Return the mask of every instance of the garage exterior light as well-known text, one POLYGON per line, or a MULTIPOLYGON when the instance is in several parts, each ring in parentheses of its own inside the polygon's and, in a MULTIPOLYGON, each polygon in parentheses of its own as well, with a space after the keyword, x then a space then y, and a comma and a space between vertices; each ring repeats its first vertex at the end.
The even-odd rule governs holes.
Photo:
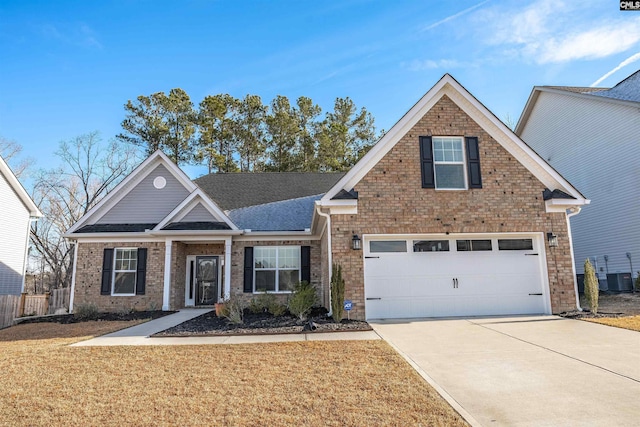
POLYGON ((551 232, 546 234, 548 235, 547 236, 549 247, 558 247, 558 236, 551 232))
POLYGON ((360 237, 356 234, 354 234, 352 238, 352 249, 355 250, 361 250, 361 241, 360 237))

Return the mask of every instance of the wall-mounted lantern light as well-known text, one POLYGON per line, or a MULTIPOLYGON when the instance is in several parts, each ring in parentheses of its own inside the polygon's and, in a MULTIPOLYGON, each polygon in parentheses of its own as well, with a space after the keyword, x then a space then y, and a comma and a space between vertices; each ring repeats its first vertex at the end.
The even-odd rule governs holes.
POLYGON ((352 249, 355 250, 360 250, 361 248, 361 241, 360 237, 356 234, 354 234, 352 238, 352 249))
POLYGON ((558 247, 558 236, 551 232, 546 234, 548 235, 547 236, 549 247, 558 247))

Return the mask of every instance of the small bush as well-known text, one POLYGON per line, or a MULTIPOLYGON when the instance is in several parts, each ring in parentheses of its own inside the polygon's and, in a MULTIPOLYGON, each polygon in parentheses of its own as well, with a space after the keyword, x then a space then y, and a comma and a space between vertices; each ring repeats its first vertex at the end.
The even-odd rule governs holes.
POLYGON ((339 323, 343 317, 344 303, 345 283, 342 274, 342 269, 340 264, 333 264, 333 273, 331 279, 331 301, 332 317, 335 323, 339 323))
POLYGON ((289 300, 288 305, 289 312, 303 321, 311 309, 315 304, 317 300, 317 296, 315 288, 313 285, 306 281, 298 282, 294 287, 294 292, 289 300))
POLYGON ((75 317, 81 320, 94 320, 98 318, 99 313, 98 309, 96 305, 91 303, 85 304, 79 304, 74 307, 74 317, 75 317))
POLYGON ((242 324, 244 320, 244 312, 245 304, 240 298, 236 297, 232 297, 226 302, 222 311, 222 316, 228 319, 231 323, 236 324, 242 324))
POLYGON ((251 299, 249 303, 248 308, 251 313, 256 314, 262 313, 265 311, 265 307, 263 307, 259 300, 259 297, 255 297, 251 299))
POLYGON ((277 317, 283 316, 287 311, 287 305, 283 304, 277 302, 277 300, 274 300, 273 304, 268 307, 268 312, 277 317))
POLYGON ((275 295, 268 293, 265 291, 252 299, 249 304, 248 308, 252 313, 256 314, 260 313, 267 312, 277 317, 281 316, 285 314, 287 310, 287 306, 283 304, 279 303, 275 295))
POLYGON ((596 314, 598 309, 599 286, 595 271, 589 259, 587 259, 584 264, 584 291, 586 299, 592 313, 596 314))

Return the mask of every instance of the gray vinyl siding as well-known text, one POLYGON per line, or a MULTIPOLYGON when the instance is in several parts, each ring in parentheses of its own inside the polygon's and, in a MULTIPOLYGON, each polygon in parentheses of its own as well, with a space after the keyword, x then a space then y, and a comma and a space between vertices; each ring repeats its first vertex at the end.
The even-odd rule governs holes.
POLYGON ((582 273, 585 258, 596 258, 599 277, 605 279, 606 270, 604 255, 608 255, 608 269, 610 273, 630 272, 631 268, 626 253, 631 252, 635 276, 640 267, 640 109, 597 99, 587 99, 561 94, 541 92, 521 135, 522 139, 534 149, 587 197, 592 200, 591 205, 585 206, 580 214, 572 218, 571 222, 577 273, 582 273))
POLYGON ((0 172, 0 226, 0 295, 13 294, 19 294, 22 290, 26 246, 29 229, 29 212, 13 189, 7 181, 4 175, 0 172))
POLYGON ((99 224, 147 223, 158 223, 189 195, 189 191, 162 165, 159 165, 106 214, 95 223, 99 224), (159 176, 166 178, 166 186, 161 189, 155 188, 153 184, 154 179, 159 176))
POLYGON ((180 222, 200 222, 217 221, 221 221, 211 215, 211 213, 200 203, 194 207, 180 222))

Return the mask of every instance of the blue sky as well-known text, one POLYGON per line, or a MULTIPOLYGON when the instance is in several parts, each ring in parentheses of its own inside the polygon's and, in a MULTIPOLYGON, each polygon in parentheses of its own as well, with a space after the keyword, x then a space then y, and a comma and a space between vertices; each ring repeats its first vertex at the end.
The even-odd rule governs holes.
MULTIPOLYGON (((229 93, 239 98, 248 93, 260 95, 266 104, 279 93, 291 99, 308 95, 326 111, 332 108, 334 98, 350 96, 359 107, 365 106, 375 117, 377 129, 389 129, 446 71, 452 75, 501 119, 517 120, 534 85, 589 86, 606 76, 600 86, 611 86, 640 68, 640 12, 622 12, 614 0, 574 1, 408 1, 343 0, 339 1, 207 1, 201 0, 165 1, 135 0, 105 1, 58 1, 0 0, 0 136, 23 145, 25 156, 36 158, 36 167, 50 167, 59 141, 97 130, 105 141, 120 133, 126 100, 177 87, 184 89, 196 105, 208 94, 229 93)), ((187 172, 195 177, 205 170, 191 167, 187 172)))

